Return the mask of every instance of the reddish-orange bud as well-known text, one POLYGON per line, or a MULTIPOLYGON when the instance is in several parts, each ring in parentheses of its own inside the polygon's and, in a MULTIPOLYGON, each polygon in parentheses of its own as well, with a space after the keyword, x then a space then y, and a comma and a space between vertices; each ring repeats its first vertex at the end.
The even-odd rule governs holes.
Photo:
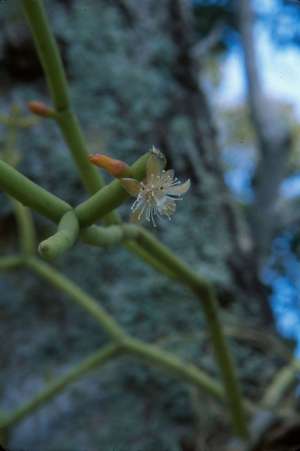
POLYGON ((47 105, 40 101, 31 101, 29 102, 28 103, 28 107, 31 112, 36 115, 44 117, 54 117, 56 113, 55 112, 52 108, 48 107, 47 105))
POLYGON ((114 177, 123 177, 127 175, 128 175, 128 165, 124 162, 120 160, 117 160, 105 155, 101 154, 95 154, 89 156, 89 160, 95 165, 104 169, 111 175, 114 177))

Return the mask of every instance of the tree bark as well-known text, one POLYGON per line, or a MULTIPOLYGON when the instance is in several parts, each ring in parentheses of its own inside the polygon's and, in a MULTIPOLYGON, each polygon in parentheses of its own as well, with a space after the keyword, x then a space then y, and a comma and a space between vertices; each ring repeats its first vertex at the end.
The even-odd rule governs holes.
POLYGON ((291 140, 290 132, 282 122, 280 118, 280 112, 264 92, 259 70, 258 58, 255 43, 254 15, 252 8, 251 0, 237 0, 236 8, 244 60, 245 75, 250 113, 256 137, 258 153, 258 162, 253 182, 253 186, 255 194, 255 199, 250 212, 251 216, 252 235, 256 250, 258 268, 261 268, 269 252, 276 225, 276 206, 278 199, 280 185, 286 173, 286 168, 291 140))
POLYGON ((177 49, 177 53, 172 72, 178 87, 178 98, 175 110, 178 115, 178 107, 183 115, 189 118, 192 132, 192 165, 196 161, 201 167, 197 169, 201 177, 198 181, 201 194, 210 201, 215 203, 215 216, 225 218, 225 226, 224 233, 230 242, 231 251, 226 257, 226 263, 230 271, 233 282, 232 293, 226 293, 225 297, 233 297, 244 304, 246 311, 251 311, 255 304, 259 306, 261 323, 273 326, 273 316, 268 301, 268 291, 260 280, 252 245, 253 234, 251 235, 248 224, 233 199, 224 181, 224 172, 221 161, 221 151, 218 139, 218 134, 208 97, 201 82, 201 67, 195 59, 193 49, 197 40, 193 34, 193 19, 190 4, 184 0, 170 0, 169 7, 170 35, 177 49), (205 182, 210 188, 210 192, 205 187, 205 182))

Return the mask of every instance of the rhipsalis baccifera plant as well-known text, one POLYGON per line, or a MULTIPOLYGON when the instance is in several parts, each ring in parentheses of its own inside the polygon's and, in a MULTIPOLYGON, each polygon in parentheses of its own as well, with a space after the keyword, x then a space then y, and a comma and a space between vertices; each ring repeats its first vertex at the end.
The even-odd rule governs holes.
POLYGON ((181 182, 175 178, 173 169, 167 169, 164 154, 156 148, 151 149, 131 165, 103 154, 91 155, 78 120, 72 108, 68 86, 61 58, 46 15, 42 0, 21 0, 25 17, 29 26, 46 78, 52 102, 49 106, 33 98, 29 105, 29 110, 42 120, 55 121, 67 145, 82 183, 90 197, 79 205, 71 205, 38 185, 17 170, 14 161, 0 160, 0 189, 9 196, 13 203, 20 233, 20 253, 0 259, 0 268, 6 270, 22 266, 64 293, 97 321, 111 342, 92 354, 69 371, 52 382, 28 402, 12 412, 4 413, 0 419, 0 429, 7 430, 49 401, 68 385, 82 377, 90 371, 121 355, 128 354, 144 361, 149 365, 157 366, 202 390, 226 404, 236 434, 241 440, 248 441, 248 418, 256 410, 250 402, 243 399, 233 360, 220 319, 218 301, 214 288, 205 278, 191 268, 155 237, 156 229, 147 230, 140 224, 144 219, 147 225, 157 226, 161 217, 171 219, 183 196, 188 196, 190 181, 181 182), (182 284, 189 288, 197 299, 206 319, 206 327, 213 346, 216 365, 221 379, 216 380, 201 369, 201 354, 196 365, 187 362, 153 344, 146 343, 132 336, 108 314, 98 301, 81 289, 78 285, 55 269, 45 260, 52 260, 74 246, 79 239, 92 246, 125 246, 135 257, 140 258, 170 279, 171 284, 182 284), (30 209, 44 216, 57 225, 52 235, 36 246, 36 236, 30 209), (123 222, 115 210, 132 196, 136 198, 131 207, 130 223, 123 222), (94 166, 100 166, 113 176, 113 180, 105 185, 99 169, 94 166), (96 225, 101 219, 102 225, 96 225))

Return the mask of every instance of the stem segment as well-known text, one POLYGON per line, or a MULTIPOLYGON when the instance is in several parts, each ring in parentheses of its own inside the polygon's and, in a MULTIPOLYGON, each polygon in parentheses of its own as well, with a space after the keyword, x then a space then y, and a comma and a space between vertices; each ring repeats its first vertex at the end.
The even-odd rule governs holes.
POLYGON ((204 388, 207 393, 218 399, 224 399, 224 392, 222 386, 216 382, 197 367, 191 363, 185 362, 168 352, 162 350, 157 346, 141 342, 142 341, 132 338, 128 338, 124 343, 124 347, 127 352, 139 358, 147 363, 164 369, 175 376, 185 381, 193 384, 199 387, 204 388))
POLYGON ((92 316, 95 320, 99 322, 108 335, 116 341, 119 342, 123 340, 125 333, 122 329, 99 304, 96 300, 83 291, 82 289, 69 279, 46 263, 37 258, 33 257, 26 260, 26 266, 28 267, 41 277, 46 280, 52 285, 63 292, 69 295, 72 299, 92 316))
MULTIPOLYGON (((88 161, 88 151, 83 133, 76 115, 72 111, 70 98, 67 81, 62 62, 55 39, 51 31, 42 0, 22 0, 23 8, 30 28, 32 32, 37 51, 46 76, 51 96, 57 112, 55 117, 70 151, 73 159, 78 169, 83 184, 89 193, 93 194, 99 190, 104 186, 104 181, 100 174, 92 164, 88 161)), ((139 256, 143 253, 143 258, 151 262, 154 267, 163 266, 158 262, 153 262, 153 258, 147 256, 144 250, 142 253, 135 243, 125 244, 129 251, 133 252, 139 256)), ((102 218, 106 224, 117 224, 121 222, 117 213, 108 208, 108 214, 102 218)), ((95 209, 95 218, 98 216, 97 209, 95 209)), ((167 273, 169 269, 165 268, 163 272, 167 273)), ((123 200, 125 191, 123 189, 123 200)), ((116 203, 117 207, 121 203, 116 203)), ((90 224, 94 221, 90 220, 90 224)))
POLYGON ((52 236, 40 243, 39 247, 39 251, 42 256, 50 261, 60 255, 68 249, 72 247, 76 240, 78 236, 79 230, 79 226, 77 218, 73 210, 71 210, 65 213, 59 223, 57 232, 52 236))
POLYGON ((125 225, 124 228, 130 228, 132 233, 136 230, 136 242, 154 257, 176 274, 179 281, 188 286, 196 295, 200 301, 205 315, 213 344, 217 363, 222 377, 233 423, 237 434, 245 439, 248 435, 246 417, 239 384, 233 362, 219 317, 216 298, 212 286, 194 272, 183 262, 179 259, 165 246, 161 243, 151 234, 141 227, 130 225, 125 225))
POLYGON ((69 104, 70 99, 68 90, 68 86, 58 48, 52 33, 50 29, 42 1, 38 0, 22 0, 24 12, 31 30, 37 51, 42 65, 45 72, 49 89, 55 106, 57 110, 64 110, 69 104))
POLYGON ((64 390, 69 385, 75 382, 91 371, 105 364, 109 360, 115 357, 120 351, 120 347, 116 344, 108 344, 77 365, 71 370, 51 383, 42 391, 31 400, 7 416, 0 420, 0 429, 6 429, 14 425, 44 405, 54 397, 64 390))
MULTIPOLYGON (((78 122, 71 110, 67 83, 59 53, 42 4, 41 0, 22 0, 23 7, 32 32, 42 65, 45 71, 52 98, 58 113, 58 122, 78 168, 83 182, 89 192, 93 193, 101 187, 102 183, 94 167, 89 163, 84 140, 78 122)), ((222 376, 234 426, 238 434, 242 437, 247 437, 247 425, 238 382, 235 373, 231 356, 227 346, 218 315, 216 299, 211 286, 204 280, 200 278, 166 248, 147 232, 137 227, 137 243, 148 253, 161 264, 166 266, 172 273, 176 274, 179 280, 189 286, 201 301, 207 320, 214 346, 216 358, 222 376)), ((76 213, 81 226, 88 226, 121 204, 128 197, 118 181, 114 181, 75 209, 76 213)), ((84 307, 105 326, 108 333, 116 333, 116 339, 124 338, 123 331, 120 337, 120 328, 114 324, 104 311, 96 309, 89 296, 54 271, 35 259, 30 258, 27 263, 37 272, 58 287, 71 294, 76 301, 84 307)), ((45 202, 41 203, 39 193, 35 193, 29 197, 30 202, 36 209, 57 222, 69 208, 67 204, 59 202, 47 193, 41 192, 44 198, 49 198, 49 204, 57 204, 54 211, 45 202), (58 208, 61 214, 57 216, 58 208)), ((0 186, 5 189, 9 188, 11 195, 15 196, 14 184, 4 183, 0 179, 0 186)), ((145 159, 137 168, 137 178, 142 178, 145 165, 145 159)), ((114 222, 119 221, 116 216, 111 216, 108 221, 114 222)), ((130 348, 134 349, 134 342, 128 342, 130 348)), ((30 185, 34 192, 34 187, 30 185)))
POLYGON ((115 321, 98 305, 97 301, 82 291, 78 286, 55 270, 35 257, 30 257, 25 260, 25 264, 39 275, 56 287, 60 289, 68 295, 98 321, 100 325, 104 328, 115 344, 110 345, 93 354, 83 362, 78 365, 65 375, 52 382, 49 386, 30 401, 2 420, 0 418, 0 429, 8 428, 36 410, 51 399, 70 384, 77 380, 87 372, 104 363, 109 358, 114 357, 118 354, 130 354, 144 361, 149 365, 163 368, 171 374, 188 383, 192 383, 200 389, 203 389, 217 399, 224 400, 224 392, 222 386, 212 378, 200 369, 191 363, 185 362, 168 352, 162 350, 157 346, 141 342, 141 341, 127 335, 115 321))
POLYGON ((103 182, 97 170, 88 160, 88 152, 83 134, 79 123, 75 115, 72 110, 68 85, 59 51, 54 37, 49 24, 45 9, 41 0, 22 0, 23 9, 33 36, 34 42, 42 65, 45 73, 49 89, 57 114, 55 118, 59 126, 79 171, 82 182, 88 192, 93 194, 103 186, 103 182))
POLYGON ((22 254, 27 255, 31 255, 35 254, 36 250, 36 241, 35 230, 31 213, 29 208, 25 207, 19 202, 13 198, 9 198, 13 205, 18 226, 18 232, 22 254))
POLYGON ((10 270, 18 268, 22 266, 23 264, 23 260, 22 256, 15 256, 11 255, 13 256, 1 257, 0 260, 0 270, 10 270))
POLYGON ((29 207, 57 223, 64 214, 65 213, 72 208, 65 202, 36 184, 9 165, 3 161, 0 160, 0 188, 5 192, 16 199, 24 205, 29 207))
POLYGON ((294 359, 291 363, 280 370, 276 374, 273 380, 267 390, 265 394, 261 403, 263 407, 270 409, 275 409, 291 386, 296 383, 297 377, 299 373, 300 367, 299 359, 294 359))

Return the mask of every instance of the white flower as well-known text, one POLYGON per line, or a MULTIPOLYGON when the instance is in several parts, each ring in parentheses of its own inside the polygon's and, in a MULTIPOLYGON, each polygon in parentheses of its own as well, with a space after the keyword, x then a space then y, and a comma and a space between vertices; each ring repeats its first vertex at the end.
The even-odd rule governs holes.
POLYGON ((137 198, 131 208, 132 212, 131 217, 131 222, 139 222, 145 218, 148 222, 152 222, 153 226, 156 226, 156 217, 166 215, 170 220, 176 209, 176 201, 181 199, 183 195, 187 192, 190 187, 190 179, 183 183, 174 177, 174 170, 169 170, 165 171, 164 169, 166 162, 165 156, 158 149, 153 148, 147 162, 146 173, 146 178, 141 182, 131 178, 121 178, 120 181, 129 194, 137 198))

